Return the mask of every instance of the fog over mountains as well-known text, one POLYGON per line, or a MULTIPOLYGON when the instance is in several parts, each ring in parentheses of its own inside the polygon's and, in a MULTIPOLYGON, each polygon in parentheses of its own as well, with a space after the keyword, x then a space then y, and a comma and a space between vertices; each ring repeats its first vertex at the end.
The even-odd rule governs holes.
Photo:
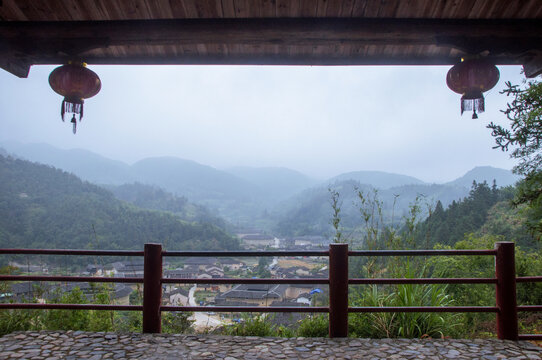
MULTIPOLYGON (((463 176, 446 184, 428 184, 414 177, 377 171, 359 171, 341 174, 325 181, 314 179, 294 170, 283 168, 266 167, 262 168, 238 167, 221 170, 189 160, 172 157, 157 157, 144 159, 131 165, 104 157, 83 149, 64 150, 45 144, 24 144, 11 142, 0 144, 10 154, 24 159, 49 165, 70 172, 84 180, 109 187, 137 183, 158 187, 177 196, 186 197, 189 201, 209 208, 211 212, 224 218, 234 225, 263 228, 288 235, 303 232, 299 226, 293 226, 292 221, 314 223, 306 228, 315 233, 323 233, 322 229, 327 227, 331 213, 328 187, 340 191, 345 208, 344 215, 348 219, 355 187, 367 191, 378 189, 380 198, 388 208, 395 198, 397 214, 404 212, 416 197, 421 195, 428 203, 440 200, 446 205, 467 195, 473 181, 491 183, 494 179, 498 186, 513 185, 519 178, 508 170, 486 166, 474 168, 463 176)), ((130 197, 124 188, 124 196, 130 197)))

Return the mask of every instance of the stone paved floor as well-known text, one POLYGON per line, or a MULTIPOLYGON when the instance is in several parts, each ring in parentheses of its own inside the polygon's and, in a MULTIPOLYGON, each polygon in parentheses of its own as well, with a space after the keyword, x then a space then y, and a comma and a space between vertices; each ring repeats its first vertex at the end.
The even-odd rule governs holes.
POLYGON ((155 335, 107 333, 93 333, 74 331, 60 332, 45 331, 41 332, 16 332, 0 338, 0 359, 137 359, 224 359, 228 360, 243 359, 408 359, 542 359, 542 348, 527 342, 517 342, 493 340, 427 340, 393 339, 374 340, 370 339, 280 338, 234 337, 206 335, 155 335))

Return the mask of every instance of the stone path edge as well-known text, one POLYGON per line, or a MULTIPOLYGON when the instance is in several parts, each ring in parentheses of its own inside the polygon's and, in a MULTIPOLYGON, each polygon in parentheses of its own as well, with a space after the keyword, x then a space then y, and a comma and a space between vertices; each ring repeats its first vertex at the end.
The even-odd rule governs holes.
POLYGON ((89 359, 93 360, 110 359, 222 359, 229 360, 252 359, 332 359, 484 359, 488 360, 509 359, 542 360, 542 348, 525 341, 514 342, 490 339, 383 339, 341 338, 287 338, 168 334, 115 333, 71 331, 50 331, 30 332, 16 332, 0 337, 0 359, 50 359, 89 359))

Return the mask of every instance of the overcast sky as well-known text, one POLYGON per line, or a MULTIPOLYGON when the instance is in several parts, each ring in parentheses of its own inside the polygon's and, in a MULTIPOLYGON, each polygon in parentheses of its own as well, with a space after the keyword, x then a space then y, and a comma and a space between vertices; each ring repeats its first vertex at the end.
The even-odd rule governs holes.
POLYGON ((486 94, 486 112, 474 121, 469 112, 460 117, 460 96, 447 88, 445 78, 448 67, 317 67, 213 66, 89 66, 102 80, 102 90, 98 95, 85 101, 84 117, 76 135, 72 134, 70 124, 60 121, 60 106, 62 98, 51 90, 48 84, 48 75, 55 66, 34 66, 27 79, 20 79, 0 69, 0 141, 43 142, 61 148, 84 148, 113 159, 131 163, 150 156, 176 156, 219 168, 234 166, 278 166, 291 168, 317 178, 327 178, 344 172, 360 170, 378 170, 415 176, 425 181, 444 182, 458 177, 476 166, 487 165, 510 169, 514 164, 507 153, 492 149, 494 142, 486 125, 491 121, 507 125, 506 117, 498 111, 506 107, 507 97, 498 93, 504 88, 504 81, 521 82, 520 67, 500 67, 501 79, 496 87, 486 94))

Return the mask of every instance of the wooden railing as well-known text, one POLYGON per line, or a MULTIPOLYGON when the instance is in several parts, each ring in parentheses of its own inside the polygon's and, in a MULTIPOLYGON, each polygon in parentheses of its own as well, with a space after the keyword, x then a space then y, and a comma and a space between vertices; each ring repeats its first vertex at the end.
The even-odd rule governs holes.
POLYGON ((145 244, 144 251, 61 250, 27 249, 0 249, 0 254, 73 255, 98 256, 144 256, 144 278, 117 278, 107 277, 0 275, 0 281, 34 281, 143 283, 143 305, 55 304, 20 303, 1 303, 0 309, 71 309, 143 311, 143 333, 161 333, 161 311, 191 311, 196 312, 212 310, 218 312, 296 312, 329 313, 329 337, 348 337, 348 314, 364 312, 487 312, 496 313, 496 325, 498 338, 509 340, 542 340, 542 335, 530 334, 518 334, 518 311, 527 312, 542 311, 542 306, 517 306, 516 282, 542 282, 542 276, 516 278, 515 271, 514 242, 498 242, 493 250, 401 250, 349 251, 347 244, 329 244, 329 250, 315 251, 230 251, 222 252, 200 251, 163 251, 160 244, 145 244), (302 307, 218 306, 170 306, 162 305, 162 284, 183 284, 329 284, 329 306, 311 307, 302 307), (209 279, 163 278, 162 263, 164 257, 245 257, 247 256, 306 256, 329 257, 329 278, 282 279, 262 278, 215 278, 209 279), (433 306, 407 307, 348 307, 348 286, 361 284, 496 284, 496 306, 451 306, 447 307, 433 306), (487 278, 348 278, 348 257, 400 256, 495 256, 495 277, 487 278))

